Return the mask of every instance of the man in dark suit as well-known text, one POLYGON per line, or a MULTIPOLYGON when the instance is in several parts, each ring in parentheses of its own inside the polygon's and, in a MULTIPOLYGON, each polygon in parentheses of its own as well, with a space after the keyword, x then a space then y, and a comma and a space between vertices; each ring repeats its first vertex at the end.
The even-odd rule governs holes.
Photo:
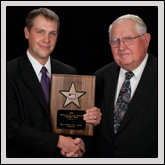
MULTIPOLYGON (((47 70, 45 77, 49 77, 48 84, 52 74, 77 74, 77 70, 56 60, 51 59, 50 55, 55 47, 59 30, 59 17, 52 11, 45 8, 40 8, 30 12, 26 20, 27 25, 24 30, 25 36, 29 43, 29 47, 26 53, 22 56, 7 63, 7 141, 6 145, 7 153, 7 157, 27 158, 38 157, 81 157, 90 152, 88 149, 88 137, 80 138, 59 135, 52 133, 52 128, 50 119, 49 102, 47 103, 41 84, 43 72, 40 71, 43 67, 47 70)), ((100 109, 93 107, 95 108, 88 109, 86 114, 84 116, 84 120, 95 125, 99 124, 101 117, 100 109)))
POLYGON ((95 72, 97 82, 96 83, 96 106, 102 110, 102 119, 99 125, 95 129, 95 134, 96 140, 95 144, 97 155, 97 157, 136 158, 154 158, 158 157, 158 106, 157 65, 157 58, 152 55, 148 50, 150 39, 150 35, 147 31, 147 28, 142 19, 134 15, 125 15, 120 17, 111 24, 109 28, 109 33, 111 49, 115 61, 107 65, 95 72), (129 78, 125 80, 125 73, 129 78), (125 82, 123 86, 123 82, 125 82))

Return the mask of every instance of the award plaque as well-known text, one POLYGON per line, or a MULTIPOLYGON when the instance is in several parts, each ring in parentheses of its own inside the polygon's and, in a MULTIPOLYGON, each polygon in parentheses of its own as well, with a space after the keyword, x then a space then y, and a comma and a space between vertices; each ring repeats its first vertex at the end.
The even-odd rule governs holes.
POLYGON ((96 77, 94 76, 88 76, 72 75, 52 74, 51 79, 51 84, 50 105, 50 114, 53 132, 57 134, 79 135, 89 136, 93 136, 94 127, 93 124, 86 123, 83 119, 83 115, 85 114, 87 109, 94 107, 95 101, 95 95, 96 77))

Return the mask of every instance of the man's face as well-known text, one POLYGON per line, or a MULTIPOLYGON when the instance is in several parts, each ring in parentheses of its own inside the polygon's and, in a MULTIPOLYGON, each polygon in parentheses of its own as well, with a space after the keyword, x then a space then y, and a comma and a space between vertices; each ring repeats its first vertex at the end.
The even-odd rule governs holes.
POLYGON ((47 19, 41 15, 38 16, 33 19, 33 25, 30 31, 29 31, 26 26, 24 30, 26 39, 28 39, 29 43, 29 51, 32 56, 39 62, 43 65, 46 63, 48 59, 50 54, 51 54, 55 47, 57 39, 57 23, 54 21, 49 20, 51 19, 47 19))
MULTIPOLYGON (((119 66, 128 71, 132 71, 138 67, 141 63, 145 57, 148 47, 150 39, 150 34, 146 33, 147 34, 143 35, 143 39, 142 39, 139 37, 135 39, 132 45, 126 46, 121 40, 119 47, 115 48, 111 47, 112 52, 113 56, 114 59, 119 66)), ((125 21, 118 22, 113 25, 111 33, 111 39, 127 37, 134 37, 139 36, 136 29, 135 24, 132 20, 123 20, 125 21)))

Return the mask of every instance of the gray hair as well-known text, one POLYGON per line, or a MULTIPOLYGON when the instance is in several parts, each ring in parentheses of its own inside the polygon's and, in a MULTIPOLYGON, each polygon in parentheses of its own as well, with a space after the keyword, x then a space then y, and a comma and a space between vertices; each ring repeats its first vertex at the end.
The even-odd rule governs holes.
POLYGON ((109 27, 109 38, 111 38, 110 34, 111 35, 112 26, 117 22, 122 21, 129 19, 133 20, 135 22, 136 30, 137 28, 137 33, 140 35, 147 33, 147 27, 144 22, 139 16, 130 14, 126 14, 128 15, 124 15, 116 19, 109 27))

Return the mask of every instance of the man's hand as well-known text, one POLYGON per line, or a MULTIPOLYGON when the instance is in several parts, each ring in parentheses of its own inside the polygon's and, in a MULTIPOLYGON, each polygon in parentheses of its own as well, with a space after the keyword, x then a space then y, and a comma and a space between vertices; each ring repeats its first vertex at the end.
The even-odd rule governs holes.
POLYGON ((85 152, 85 145, 81 138, 77 138, 74 140, 74 144, 79 146, 80 150, 82 154, 82 156, 85 152))
POLYGON ((88 123, 94 124, 95 127, 96 125, 100 124, 102 114, 99 108, 95 107, 94 107, 92 108, 91 108, 87 110, 86 111, 86 115, 85 113, 83 117, 85 117, 83 119, 88 123))
POLYGON ((61 135, 60 134, 59 139, 57 146, 58 147, 62 150, 61 151, 60 153, 65 157, 82 157, 85 152, 85 145, 81 138, 76 138, 75 140, 70 137, 66 137, 61 135))

